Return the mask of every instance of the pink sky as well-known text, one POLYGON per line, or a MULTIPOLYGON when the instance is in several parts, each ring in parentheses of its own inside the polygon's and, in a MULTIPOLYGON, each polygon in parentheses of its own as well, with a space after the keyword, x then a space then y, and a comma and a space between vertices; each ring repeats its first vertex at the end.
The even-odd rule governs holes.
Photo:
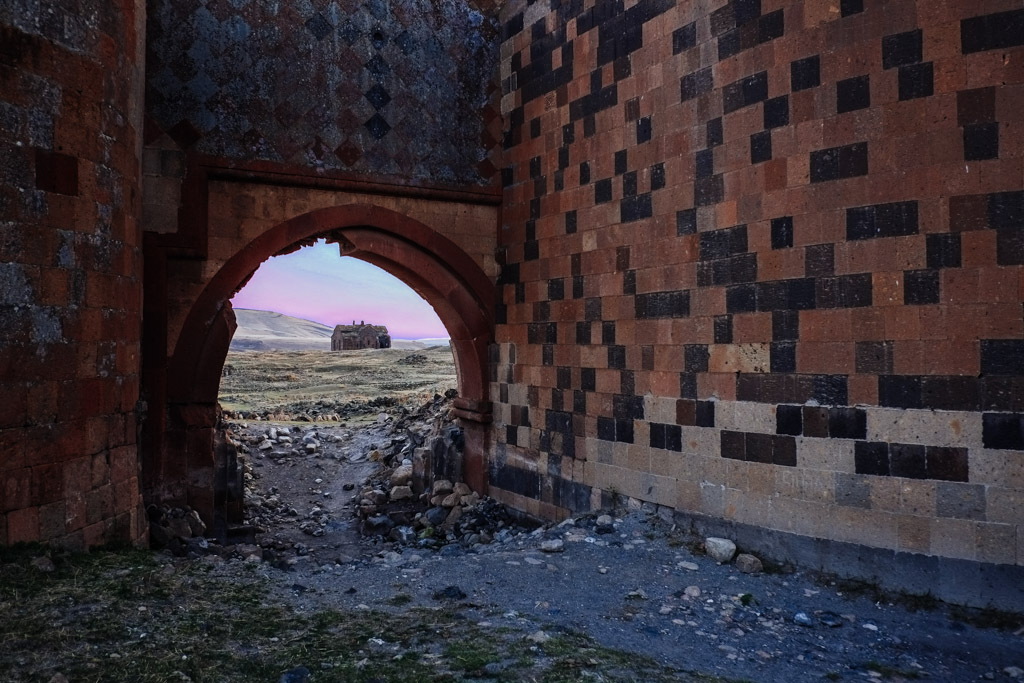
POLYGON ((397 339, 448 338, 448 333, 430 305, 404 283, 380 268, 355 258, 339 256, 337 245, 329 245, 322 241, 291 254, 271 258, 261 266, 246 285, 232 300, 233 307, 266 310, 318 322, 332 327, 337 324, 350 324, 353 320, 386 325, 392 337, 397 339))

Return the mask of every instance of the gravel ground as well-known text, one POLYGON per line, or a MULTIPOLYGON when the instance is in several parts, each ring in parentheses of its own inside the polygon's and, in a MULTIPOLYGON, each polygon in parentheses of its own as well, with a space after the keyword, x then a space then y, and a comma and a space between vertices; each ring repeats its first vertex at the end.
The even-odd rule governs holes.
MULTIPOLYGON (((648 656, 673 669, 751 681, 811 680, 924 679, 947 681, 1024 678, 1024 633, 1019 618, 1001 613, 958 610, 925 597, 888 596, 868 586, 839 581, 795 569, 772 567, 754 574, 743 573, 732 563, 720 564, 704 553, 701 540, 638 505, 617 512, 613 527, 599 527, 593 514, 552 526, 503 534, 504 541, 467 548, 455 542, 437 550, 401 546, 378 539, 359 537, 352 519, 351 493, 344 492, 343 484, 359 486, 372 472, 361 452, 380 446, 392 436, 386 417, 361 428, 337 428, 337 438, 326 438, 316 455, 275 458, 263 452, 253 485, 265 489, 275 481, 281 504, 299 514, 270 516, 266 536, 279 551, 298 541, 302 553, 286 553, 288 564, 259 564, 275 598, 309 614, 325 607, 398 613, 415 607, 457 609, 486 628, 548 633, 581 632, 604 646, 648 656), (294 529, 314 507, 333 516, 322 536, 297 533, 294 529)), ((241 433, 244 441, 256 442, 271 425, 251 422, 241 433)), ((328 437, 332 427, 305 427, 328 437)), ((233 562, 220 565, 230 573, 233 562)))

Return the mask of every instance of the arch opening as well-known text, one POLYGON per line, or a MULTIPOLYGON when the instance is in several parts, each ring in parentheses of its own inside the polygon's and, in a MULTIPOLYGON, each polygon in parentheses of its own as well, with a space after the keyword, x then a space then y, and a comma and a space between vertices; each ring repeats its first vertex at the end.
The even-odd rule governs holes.
POLYGON ((341 254, 366 261, 397 277, 431 305, 450 335, 459 394, 454 406, 465 433, 462 473, 468 486, 481 493, 486 493, 486 454, 489 443, 488 351, 493 329, 494 285, 475 262, 454 243, 422 223, 394 211, 371 205, 348 205, 309 212, 280 223, 241 247, 216 270, 190 308, 164 368, 147 374, 145 390, 151 407, 144 428, 143 484, 147 503, 187 505, 198 511, 213 531, 224 536, 230 523, 241 520, 242 493, 240 472, 232 459, 222 457, 223 445, 216 443, 218 400, 221 375, 235 325, 230 299, 269 257, 290 253, 322 239, 337 245, 341 254))

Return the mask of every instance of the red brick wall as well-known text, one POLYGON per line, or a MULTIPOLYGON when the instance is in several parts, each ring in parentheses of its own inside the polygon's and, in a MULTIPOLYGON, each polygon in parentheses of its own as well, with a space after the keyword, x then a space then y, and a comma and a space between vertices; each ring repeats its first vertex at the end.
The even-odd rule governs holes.
POLYGON ((79 548, 114 541, 136 541, 144 537, 136 446, 141 294, 140 234, 137 222, 141 109, 142 28, 146 5, 140 0, 117 3, 83 0, 72 10, 49 3, 45 12, 31 13, 9 3, 0 9, 0 217, 0 434, 0 543, 43 541, 79 548))
POLYGON ((536 512, 555 515, 608 503, 613 492, 716 519, 893 550, 1012 565, 1024 562, 1024 13, 1018 1, 738 0, 701 1, 511 1, 502 8, 502 109, 506 119, 501 292, 492 375, 497 447, 489 470, 494 493, 536 512))

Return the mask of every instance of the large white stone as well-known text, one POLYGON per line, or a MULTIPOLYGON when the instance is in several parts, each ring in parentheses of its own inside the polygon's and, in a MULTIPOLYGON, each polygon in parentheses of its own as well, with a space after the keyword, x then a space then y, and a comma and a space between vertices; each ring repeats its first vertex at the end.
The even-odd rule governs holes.
POLYGON ((704 542, 706 554, 720 563, 727 563, 732 559, 736 552, 736 545, 731 540, 715 537, 707 537, 704 542))

